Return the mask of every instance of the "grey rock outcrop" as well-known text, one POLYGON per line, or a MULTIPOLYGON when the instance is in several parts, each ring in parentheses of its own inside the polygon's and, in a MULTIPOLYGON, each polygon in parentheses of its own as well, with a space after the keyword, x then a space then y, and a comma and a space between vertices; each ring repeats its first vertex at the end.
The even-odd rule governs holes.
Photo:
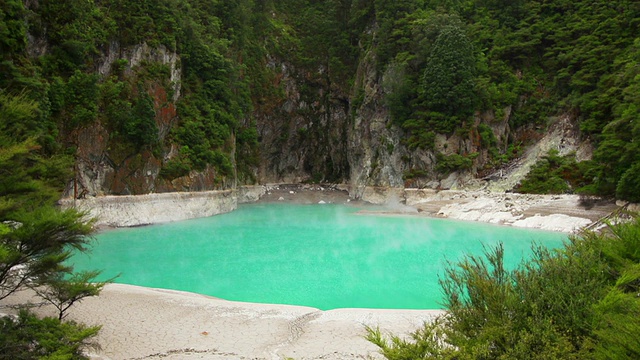
POLYGON ((259 104, 255 114, 260 141, 261 163, 258 173, 261 182, 266 183, 272 182, 293 183, 308 181, 322 182, 326 181, 337 182, 344 181, 348 175, 347 145, 346 141, 349 112, 349 101, 348 96, 333 88, 322 67, 314 72, 304 69, 299 69, 287 61, 271 57, 268 66, 276 75, 277 85, 285 91, 280 99, 271 99, 271 104, 259 104))
POLYGON ((111 42, 95 65, 97 73, 104 79, 113 73, 115 64, 120 61, 122 74, 125 78, 135 80, 147 64, 159 64, 168 67, 168 79, 150 78, 145 81, 145 89, 153 99, 156 125, 158 129, 158 143, 165 144, 160 153, 125 145, 115 140, 107 126, 98 120, 77 130, 72 141, 77 145, 75 173, 74 180, 68 184, 65 195, 82 198, 90 196, 143 194, 158 192, 177 191, 202 191, 214 189, 213 182, 213 170, 208 168, 203 171, 191 171, 189 175, 173 181, 166 181, 159 176, 162 165, 177 154, 175 146, 166 140, 171 130, 177 122, 177 113, 176 102, 180 99, 182 74, 179 54, 161 45, 152 47, 145 43, 129 47, 122 47, 116 42, 111 42))
POLYGON ((357 72, 355 86, 356 91, 361 91, 361 104, 353 110, 355 115, 349 128, 349 156, 351 193, 354 198, 362 198, 365 187, 370 186, 403 187, 403 177, 404 165, 401 157, 406 154, 400 144, 402 133, 401 129, 391 123, 391 118, 388 110, 384 104, 384 94, 377 75, 375 56, 371 50, 366 54, 361 62, 357 72))

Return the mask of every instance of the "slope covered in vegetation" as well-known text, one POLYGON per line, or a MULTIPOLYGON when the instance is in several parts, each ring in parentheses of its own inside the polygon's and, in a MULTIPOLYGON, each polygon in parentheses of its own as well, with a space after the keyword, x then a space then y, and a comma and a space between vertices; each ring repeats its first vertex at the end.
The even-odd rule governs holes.
POLYGON ((484 173, 520 155, 519 151, 536 139, 554 117, 563 116, 578 124, 583 138, 596 146, 593 159, 578 165, 573 173, 557 172, 555 179, 563 190, 608 195, 635 201, 640 200, 636 184, 640 176, 640 160, 637 154, 638 80, 640 4, 632 0, 596 1, 407 0, 389 1, 334 0, 318 2, 305 0, 163 1, 151 0, 31 1, 5 0, 0 6, 0 88, 3 104, 17 96, 35 101, 39 120, 27 124, 3 117, 2 130, 14 135, 33 130, 44 152, 74 156, 89 180, 102 179, 103 188, 87 193, 135 193, 228 187, 243 183, 282 178, 298 169, 309 180, 348 181, 350 168, 362 165, 340 154, 359 151, 348 139, 369 131, 370 124, 354 126, 365 98, 373 91, 381 101, 375 105, 389 120, 386 127, 398 129, 401 138, 398 147, 382 140, 372 154, 397 153, 402 160, 395 165, 409 178, 438 176, 458 170, 484 173), (457 136, 465 146, 449 150, 436 147, 437 136, 457 136), (356 81, 361 68, 372 59, 375 66, 369 82, 356 81), (413 162, 413 154, 430 153, 434 163, 413 162), (496 122, 508 121, 507 132, 495 132, 496 122), (109 167, 107 175, 100 174, 100 167, 109 167))

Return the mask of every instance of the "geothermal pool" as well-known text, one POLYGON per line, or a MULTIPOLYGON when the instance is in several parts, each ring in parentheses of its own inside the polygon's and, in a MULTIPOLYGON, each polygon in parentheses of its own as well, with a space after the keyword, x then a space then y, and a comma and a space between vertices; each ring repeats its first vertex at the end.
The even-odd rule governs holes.
POLYGON ((481 254, 484 247, 504 242, 506 265, 513 267, 530 255, 533 240, 547 247, 560 247, 567 234, 415 216, 357 214, 361 208, 342 205, 297 205, 277 203, 269 204, 260 203, 240 206, 235 212, 206 218, 143 227, 109 230, 99 234, 90 254, 75 254, 71 260, 77 270, 98 269, 103 271, 101 280, 120 274, 116 281, 120 283, 193 292, 230 300, 265 303, 304 305, 326 310, 340 308, 440 309, 442 296, 438 281, 447 262, 461 259, 464 254, 481 254))

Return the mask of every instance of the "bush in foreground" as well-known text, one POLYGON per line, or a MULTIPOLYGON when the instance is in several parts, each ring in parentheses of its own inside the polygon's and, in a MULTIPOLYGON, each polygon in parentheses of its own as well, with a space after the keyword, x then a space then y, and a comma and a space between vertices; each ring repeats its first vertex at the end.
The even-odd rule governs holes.
POLYGON ((419 329, 407 340, 394 335, 388 340, 376 329, 368 329, 368 340, 379 346, 383 355, 389 360, 421 359, 640 359, 640 296, 640 219, 628 223, 611 226, 604 234, 587 233, 571 238, 562 249, 552 251, 537 247, 531 260, 525 261, 515 270, 504 269, 502 246, 487 250, 483 257, 469 256, 459 263, 448 267, 445 278, 441 280, 447 312, 442 318, 419 329))
POLYGON ((37 123, 38 104, 21 96, 7 96, 0 91, 0 168, 0 301, 20 291, 31 288, 45 301, 57 308, 58 318, 40 318, 23 310, 17 318, 6 316, 0 317, 0 359, 47 359, 51 360, 84 359, 82 352, 89 340, 95 336, 99 328, 62 321, 71 306, 88 297, 97 295, 106 283, 93 281, 99 272, 93 271, 76 273, 67 261, 75 251, 87 250, 92 239, 92 221, 85 219, 85 214, 72 210, 61 211, 54 204, 60 196, 61 188, 71 176, 72 159, 67 155, 50 155, 38 141, 37 129, 31 133, 20 125, 37 123))
POLYGON ((29 359, 65 360, 86 359, 82 352, 86 347, 97 346, 89 341, 96 335, 101 327, 88 327, 72 322, 62 322, 55 318, 39 318, 33 314, 23 310, 15 319, 9 316, 0 318, 0 359, 14 360, 29 359))

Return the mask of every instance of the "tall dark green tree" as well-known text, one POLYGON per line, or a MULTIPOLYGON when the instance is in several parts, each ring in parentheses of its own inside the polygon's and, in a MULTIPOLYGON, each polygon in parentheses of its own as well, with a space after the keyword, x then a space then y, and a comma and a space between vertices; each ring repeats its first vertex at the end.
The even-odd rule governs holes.
POLYGON ((476 108, 477 103, 477 96, 475 92, 476 58, 472 43, 460 27, 453 25, 448 25, 441 30, 432 48, 424 70, 421 87, 424 104, 429 111, 443 114, 438 130, 451 131, 472 115, 476 108))
MULTIPOLYGON (((68 296, 66 291, 54 293, 50 298, 60 303, 71 304, 82 297, 96 294, 101 289, 87 283, 92 279, 82 278, 87 281, 82 284, 78 282, 66 283, 65 276, 72 274, 73 269, 66 262, 73 251, 86 249, 90 242, 93 229, 85 215, 74 210, 61 211, 55 207, 55 202, 59 197, 61 188, 69 178, 71 161, 65 156, 49 156, 41 152, 41 148, 34 139, 40 129, 31 120, 37 116, 37 104, 15 96, 0 93, 0 124, 3 130, 0 134, 0 300, 28 287, 37 287, 38 291, 63 288, 71 284, 83 289, 68 296)), ((7 317, 0 319, 0 358, 23 359, 56 355, 60 358, 83 359, 82 349, 88 339, 96 335, 98 327, 88 328, 71 323, 65 325, 54 319, 40 319, 24 311, 17 320, 7 317)))

